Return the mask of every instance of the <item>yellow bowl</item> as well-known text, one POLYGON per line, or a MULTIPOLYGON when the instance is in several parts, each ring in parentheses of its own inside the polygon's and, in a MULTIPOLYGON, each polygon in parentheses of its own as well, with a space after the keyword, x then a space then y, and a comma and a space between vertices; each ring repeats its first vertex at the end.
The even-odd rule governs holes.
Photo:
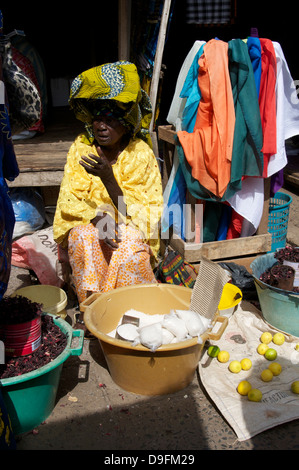
POLYGON ((108 334, 115 330, 121 318, 130 308, 150 315, 159 314, 168 314, 171 309, 189 309, 192 290, 189 288, 167 284, 143 284, 134 286, 119 288, 103 294, 95 294, 84 310, 84 322, 89 331, 97 337, 100 343, 113 381, 124 389, 142 395, 161 395, 175 392, 188 386, 193 379, 206 339, 220 339, 227 323, 227 319, 222 319, 215 311, 215 320, 223 323, 215 335, 210 329, 201 336, 202 344, 198 344, 198 337, 172 344, 164 345, 159 348, 154 353, 142 345, 132 346, 130 342, 112 337, 108 334))

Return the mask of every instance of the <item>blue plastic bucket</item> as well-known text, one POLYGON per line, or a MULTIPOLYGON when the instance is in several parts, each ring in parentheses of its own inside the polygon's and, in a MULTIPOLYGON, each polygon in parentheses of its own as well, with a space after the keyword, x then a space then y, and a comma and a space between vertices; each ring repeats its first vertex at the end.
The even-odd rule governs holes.
POLYGON ((278 192, 270 199, 269 206, 268 231, 272 236, 271 252, 274 252, 278 249, 284 248, 286 244, 288 224, 289 215, 289 211, 290 205, 292 201, 292 197, 287 194, 280 192, 278 192))
POLYGON ((285 332, 299 337, 299 293, 287 291, 271 286, 266 283, 262 282, 259 278, 263 272, 277 263, 277 259, 274 257, 274 253, 268 253, 257 258, 250 264, 260 304, 263 317, 269 324, 276 328, 285 332))
POLYGON ((67 337, 67 345, 63 352, 55 359, 48 364, 34 371, 15 377, 4 379, 0 379, 0 385, 3 398, 8 413, 10 417, 13 431, 15 435, 30 431, 40 424, 50 416, 55 406, 56 397, 63 363, 68 359, 70 355, 78 355, 82 354, 84 334, 83 330, 73 330, 71 326, 65 321, 54 315, 46 314, 53 317, 54 322, 62 331, 67 337), (79 337, 78 345, 73 348, 72 343, 74 337, 79 337))

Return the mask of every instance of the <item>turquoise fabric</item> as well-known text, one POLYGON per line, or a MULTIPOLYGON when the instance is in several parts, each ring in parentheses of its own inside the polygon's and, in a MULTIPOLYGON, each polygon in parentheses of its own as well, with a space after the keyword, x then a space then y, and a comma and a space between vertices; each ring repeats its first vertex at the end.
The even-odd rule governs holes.
POLYGON ((198 76, 199 66, 198 62, 204 51, 204 45, 202 45, 195 57, 185 80, 180 96, 182 98, 186 98, 186 103, 183 111, 182 118, 182 130, 189 132, 193 132, 194 127, 196 119, 198 106, 201 98, 201 92, 198 83, 198 76))

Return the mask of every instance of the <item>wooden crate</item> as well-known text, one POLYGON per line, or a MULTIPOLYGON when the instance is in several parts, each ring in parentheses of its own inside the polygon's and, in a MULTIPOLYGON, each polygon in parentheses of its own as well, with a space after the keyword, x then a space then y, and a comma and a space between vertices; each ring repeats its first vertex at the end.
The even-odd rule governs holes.
MULTIPOLYGON (((234 239, 211 242, 199 243, 191 241, 185 241, 177 236, 170 234, 169 239, 169 245, 183 256, 185 261, 195 264, 199 262, 202 256, 206 257, 212 260, 227 261, 232 260, 248 266, 251 260, 258 255, 264 254, 271 250, 271 234, 267 233, 268 225, 268 218, 270 191, 270 179, 265 179, 265 193, 263 213, 260 225, 255 235, 250 237, 245 237, 234 239)), ((163 145, 163 155, 164 159, 163 168, 163 187, 165 188, 167 182, 172 168, 172 161, 175 144, 174 137, 176 132, 170 124, 165 126, 159 126, 158 131, 158 136, 163 145)), ((188 202, 193 200, 191 196, 187 194, 188 202)))

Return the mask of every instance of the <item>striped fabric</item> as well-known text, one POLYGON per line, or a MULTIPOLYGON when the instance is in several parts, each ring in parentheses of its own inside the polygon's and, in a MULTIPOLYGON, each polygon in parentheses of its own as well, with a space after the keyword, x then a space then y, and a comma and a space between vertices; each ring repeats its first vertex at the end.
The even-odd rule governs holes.
POLYGON ((232 16, 232 0, 187 0, 186 7, 186 22, 189 24, 203 24, 207 25, 216 24, 226 24, 231 22, 232 16))
POLYGON ((183 258, 178 252, 174 251, 170 251, 165 257, 163 261, 159 265, 155 275, 158 282, 159 282, 177 285, 193 288, 195 281, 194 277, 198 276, 197 275, 197 270, 193 266, 188 263, 184 262, 183 258), (189 273, 193 270, 194 276, 189 273))

